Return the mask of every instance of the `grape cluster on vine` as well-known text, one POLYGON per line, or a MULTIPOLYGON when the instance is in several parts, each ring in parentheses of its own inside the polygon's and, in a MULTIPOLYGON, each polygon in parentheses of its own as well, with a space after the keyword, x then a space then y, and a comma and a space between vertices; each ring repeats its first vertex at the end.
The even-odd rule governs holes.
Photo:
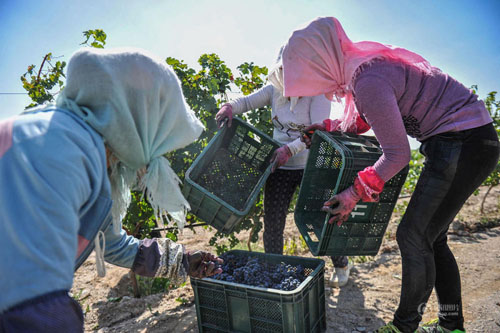
POLYGON ((224 261, 221 267, 223 272, 212 277, 214 279, 260 287, 277 289, 287 291, 295 290, 306 278, 304 267, 300 265, 295 266, 288 264, 282 262, 278 264, 272 264, 255 257, 239 256, 231 254, 224 254, 220 256, 224 261))

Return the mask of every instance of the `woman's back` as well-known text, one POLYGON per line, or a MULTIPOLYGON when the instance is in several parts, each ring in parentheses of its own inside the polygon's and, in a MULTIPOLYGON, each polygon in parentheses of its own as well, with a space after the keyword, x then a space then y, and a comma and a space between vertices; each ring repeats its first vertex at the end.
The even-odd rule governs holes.
POLYGON ((384 100, 386 94, 394 94, 407 134, 421 141, 433 135, 451 131, 459 131, 484 125, 492 121, 482 101, 466 87, 448 75, 435 68, 430 75, 422 72, 414 67, 384 60, 375 60, 369 64, 361 66, 359 73, 356 77, 353 85, 357 108, 369 121, 379 117, 387 117, 387 110, 380 108, 376 110, 368 105, 376 105, 378 100, 384 100))

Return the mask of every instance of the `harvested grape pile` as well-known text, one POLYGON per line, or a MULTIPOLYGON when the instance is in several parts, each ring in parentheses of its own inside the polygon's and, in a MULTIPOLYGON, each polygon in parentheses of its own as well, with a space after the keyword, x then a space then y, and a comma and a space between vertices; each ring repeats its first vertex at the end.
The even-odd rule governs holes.
POLYGON ((260 260, 258 258, 242 256, 228 255, 223 254, 221 257, 224 261, 221 267, 223 272, 212 277, 214 279, 253 286, 268 288, 272 288, 287 291, 295 290, 306 278, 304 267, 300 265, 294 266, 285 263, 273 264, 260 260))

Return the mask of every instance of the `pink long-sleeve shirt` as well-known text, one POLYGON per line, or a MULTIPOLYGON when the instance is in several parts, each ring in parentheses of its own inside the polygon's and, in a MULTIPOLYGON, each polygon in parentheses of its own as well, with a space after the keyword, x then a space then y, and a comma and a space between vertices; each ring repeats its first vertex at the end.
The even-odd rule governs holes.
POLYGON ((375 170, 383 180, 387 181, 409 163, 411 155, 410 147, 407 135, 415 138, 421 142, 439 133, 459 131, 478 127, 493 122, 483 102, 469 89, 448 75, 435 68, 431 74, 426 74, 410 66, 391 62, 386 60, 376 60, 368 64, 362 65, 353 82, 354 94, 357 109, 372 128, 384 153, 374 165, 375 170))

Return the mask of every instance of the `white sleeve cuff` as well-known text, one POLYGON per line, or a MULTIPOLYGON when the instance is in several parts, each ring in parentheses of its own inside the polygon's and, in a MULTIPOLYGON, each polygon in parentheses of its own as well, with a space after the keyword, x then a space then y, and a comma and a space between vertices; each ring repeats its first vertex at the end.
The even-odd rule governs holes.
POLYGON ((297 139, 287 144, 289 149, 293 156, 294 155, 295 155, 306 149, 306 147, 305 143, 300 140, 300 138, 297 138, 297 139))
POLYGON ((243 113, 247 110, 244 109, 245 103, 239 99, 237 99, 235 100, 225 104, 229 104, 231 106, 232 110, 231 110, 233 115, 238 115, 243 113))

